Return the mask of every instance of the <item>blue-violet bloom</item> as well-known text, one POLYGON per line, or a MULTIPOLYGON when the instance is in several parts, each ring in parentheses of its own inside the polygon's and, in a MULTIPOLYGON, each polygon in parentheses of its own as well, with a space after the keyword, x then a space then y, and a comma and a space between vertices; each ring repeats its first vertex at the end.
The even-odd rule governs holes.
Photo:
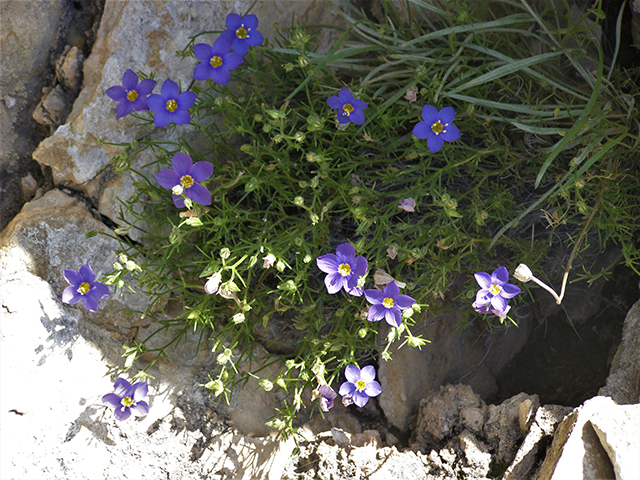
POLYGON ((203 44, 196 44, 194 47, 194 55, 201 63, 196 66, 194 70, 194 79, 199 80, 206 80, 210 78, 215 82, 222 85, 226 85, 230 79, 230 71, 235 69, 244 62, 242 56, 236 53, 230 51, 231 45, 229 41, 223 37, 218 37, 213 45, 203 44))
POLYGON ((497 269, 490 275, 484 272, 479 272, 473 275, 481 288, 476 295, 476 300, 472 306, 480 313, 494 313, 504 319, 509 308, 507 304, 507 300, 512 298, 521 292, 520 288, 512 284, 507 283, 509 276, 507 268, 503 266, 497 269))
POLYGON ((318 257, 316 261, 320 270, 328 274, 325 278, 325 284, 329 294, 334 294, 343 288, 351 295, 358 296, 362 296, 363 290, 360 284, 360 277, 364 278, 367 272, 368 266, 367 260, 362 256, 356 257, 356 249, 349 243, 345 243, 338 246, 336 250, 336 255, 331 253, 318 257))
POLYGON ((64 277, 70 285, 63 291, 62 298, 63 303, 74 304, 80 300, 89 311, 96 312, 99 308, 98 300, 107 297, 110 293, 108 287, 104 284, 95 280, 95 274, 89 265, 85 264, 80 267, 79 271, 68 269, 64 270, 64 277))
POLYGON ((138 75, 130 69, 124 72, 122 82, 122 86, 114 86, 107 89, 105 93, 113 100, 120 103, 116 106, 117 119, 119 119, 129 114, 133 111, 145 111, 149 109, 147 102, 147 98, 157 83, 155 80, 147 79, 140 81, 138 75))
POLYGON ((234 52, 243 57, 248 51, 250 46, 254 47, 262 44, 264 39, 261 33, 257 31, 258 23, 258 18, 253 13, 242 17, 234 13, 230 13, 226 19, 226 25, 228 29, 221 34, 221 38, 225 38, 232 46, 234 52))
POLYGON ((427 145, 431 152, 436 153, 442 148, 444 141, 451 142, 458 140, 461 136, 459 129, 453 124, 455 117, 455 111, 453 107, 445 107, 439 111, 433 105, 425 105, 422 110, 422 121, 416 124, 413 130, 413 134, 418 138, 422 139, 427 138, 427 145))
POLYGON ((401 310, 405 310, 412 307, 416 303, 414 299, 406 295, 399 295, 400 289, 394 280, 385 286, 383 293, 376 289, 369 289, 364 291, 364 295, 368 302, 372 304, 368 311, 368 321, 380 321, 384 317, 388 324, 395 327, 399 327, 402 322, 402 315, 401 310))
POLYGON ((200 205, 211 205, 211 195, 208 189, 199 183, 209 178, 213 172, 213 163, 206 161, 199 161, 194 166, 190 156, 181 152, 177 152, 172 159, 172 163, 173 169, 166 169, 162 170, 155 175, 157 182, 163 187, 172 190, 173 202, 176 207, 181 208, 185 206, 183 195, 200 205))
POLYGON ((132 385, 126 380, 122 378, 118 378, 114 384, 114 393, 108 393, 102 397, 102 402, 110 407, 114 408, 114 415, 117 421, 123 421, 130 417, 132 413, 137 417, 141 417, 147 415, 149 411, 149 404, 145 401, 148 393, 148 386, 146 382, 137 382, 132 385))
POLYGON ((154 123, 156 127, 163 127, 172 122, 178 125, 190 124, 190 114, 188 110, 195 102, 197 96, 194 92, 186 91, 181 93, 178 84, 170 79, 166 79, 163 83, 160 94, 151 95, 147 100, 148 107, 155 112, 154 119, 154 123))
POLYGON ((329 107, 338 110, 337 114, 339 123, 344 124, 352 122, 358 125, 364 124, 365 120, 365 116, 363 110, 367 109, 368 105, 363 101, 359 99, 355 99, 351 91, 346 86, 339 91, 338 96, 332 96, 327 99, 327 103, 329 107))
POLYGON ((380 384, 374 380, 375 376, 375 368, 372 366, 364 366, 361 371, 357 366, 346 366, 345 375, 347 381, 342 384, 339 390, 340 395, 343 397, 343 403, 347 404, 354 403, 359 407, 364 407, 368 401, 370 397, 379 396, 382 390, 380 384))

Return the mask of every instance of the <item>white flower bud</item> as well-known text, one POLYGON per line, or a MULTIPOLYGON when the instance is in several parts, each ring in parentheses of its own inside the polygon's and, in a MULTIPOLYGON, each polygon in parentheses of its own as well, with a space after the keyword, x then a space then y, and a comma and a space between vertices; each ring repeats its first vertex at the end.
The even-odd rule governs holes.
POLYGON ((274 255, 270 253, 264 257, 263 258, 263 268, 268 268, 272 267, 275 263, 276 259, 275 255, 274 255))
POLYGON ((525 283, 530 281, 534 277, 529 267, 524 264, 519 264, 515 270, 513 276, 518 280, 525 283))
POLYGON ((206 283, 204 288, 207 294, 213 294, 217 292, 222 278, 221 272, 216 272, 210 277, 206 283))
POLYGON ((244 322, 245 321, 245 317, 244 313, 236 313, 231 319, 231 321, 235 324, 240 324, 244 322))
POLYGON ((182 185, 178 184, 179 185, 175 185, 172 189, 172 193, 175 195, 182 195, 184 189, 183 189, 182 185))
POLYGON ((220 250, 220 257, 224 260, 228 259, 230 257, 231 253, 229 248, 225 247, 220 250))

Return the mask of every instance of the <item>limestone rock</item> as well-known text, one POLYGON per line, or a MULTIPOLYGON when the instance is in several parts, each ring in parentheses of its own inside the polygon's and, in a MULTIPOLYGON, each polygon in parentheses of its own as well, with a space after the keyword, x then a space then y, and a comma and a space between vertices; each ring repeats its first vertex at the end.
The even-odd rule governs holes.
POLYGON ((477 437, 465 429, 459 436, 460 445, 463 450, 467 465, 461 468, 467 478, 480 478, 485 477, 489 474, 492 457, 487 446, 476 438, 477 437))
MULTIPOLYGON (((595 430, 591 420, 597 413, 614 409, 616 405, 614 401, 607 397, 594 397, 577 408, 562 421, 556 430, 551 447, 547 451, 547 455, 534 480, 563 480, 575 476, 576 472, 581 472, 581 478, 587 480, 615 479, 614 466, 601 440, 595 430)), ((637 428, 621 441, 637 445, 637 428)), ((620 452, 621 457, 629 455, 637 461, 637 447, 635 452, 624 455, 620 452)), ((601 427, 606 422, 602 417, 601 427)), ((636 419, 629 426, 638 423, 636 419)))
POLYGON ((631 404, 640 403, 640 300, 633 305, 628 313, 624 323, 621 342, 614 357, 609 374, 606 380, 606 385, 599 390, 598 394, 602 396, 609 396, 619 404, 631 404))
MULTIPOLYGON (((456 327, 460 319, 456 312, 440 316, 436 319, 426 317, 419 320, 414 328, 425 338, 432 342, 419 349, 405 347, 398 349, 391 346, 392 361, 381 362, 378 374, 383 391, 394 391, 395 395, 380 396, 380 404, 388 420, 396 427, 402 429, 407 428, 407 419, 417 412, 421 400, 442 385, 449 383, 464 383, 469 385, 482 397, 490 396, 497 391, 496 377, 503 368, 520 350, 527 340, 530 328, 530 319, 521 320, 519 328, 512 327, 488 333, 481 324, 473 324, 461 334, 456 327)), ((382 325, 380 338, 385 338, 386 330, 382 325)))

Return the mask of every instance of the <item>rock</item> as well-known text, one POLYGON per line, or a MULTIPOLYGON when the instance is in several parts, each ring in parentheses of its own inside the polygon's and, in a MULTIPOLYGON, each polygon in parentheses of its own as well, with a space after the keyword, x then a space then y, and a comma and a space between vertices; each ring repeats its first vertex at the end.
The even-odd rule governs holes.
POLYGON ((633 305, 628 313, 624 323, 621 342, 615 354, 605 386, 599 390, 598 395, 611 397, 617 404, 633 404, 640 403, 640 300, 633 305))
POLYGON ((23 198, 29 199, 33 198, 36 192, 38 186, 36 181, 31 174, 27 174, 26 176, 22 177, 21 182, 21 186, 23 198))
POLYGON ((70 110, 70 98, 61 85, 57 85, 49 91, 48 91, 37 106, 33 113, 34 120, 43 125, 58 126, 63 122, 70 110))
POLYGON ((81 51, 75 46, 71 47, 68 44, 56 64, 56 78, 63 86, 72 91, 77 93, 81 86, 82 82, 82 66, 85 58, 81 51))
POLYGON ((467 466, 462 467, 462 470, 465 474, 465 478, 481 478, 485 477, 489 474, 492 457, 487 446, 476 438, 477 437, 465 429, 459 436, 460 445, 464 453, 466 460, 467 466))
POLYGON ((506 400, 497 406, 493 405, 488 405, 487 420, 484 425, 483 431, 488 444, 496 453, 496 460, 505 465, 509 465, 513 459, 517 450, 516 444, 525 436, 520 427, 520 405, 524 403, 537 409, 539 402, 537 395, 528 395, 523 392, 506 400))
MULTIPOLYGON (((381 395, 380 404, 388 420, 395 426, 403 430, 407 428, 407 419, 417 412, 421 400, 442 385, 449 383, 464 383, 471 386, 481 397, 486 398, 497 392, 496 377, 504 367, 520 350, 527 340, 530 330, 531 318, 523 319, 518 327, 511 327, 488 332, 482 322, 475 322, 461 333, 458 328, 460 317, 456 311, 434 318, 425 317, 419 320, 414 329, 431 342, 420 349, 405 347, 399 349, 395 346, 391 346, 392 361, 381 362, 378 372, 383 391, 393 391, 396 395, 381 395)), ((383 325, 380 331, 380 338, 385 338, 386 331, 383 325)))
MULTIPOLYGON (((535 477, 535 480, 563 480, 575 476, 576 472, 581 472, 581 479, 615 479, 614 466, 601 440, 595 430, 591 420, 597 413, 613 409, 617 406, 614 401, 607 397, 594 397, 577 408, 562 421, 556 430, 551 447, 547 451, 546 457, 535 477)), ((621 457, 633 456, 637 467, 637 448, 638 442, 637 429, 630 432, 618 444, 628 442, 629 446, 636 445, 636 450, 632 453, 620 452, 621 457)), ((628 424, 629 428, 638 423, 637 419, 628 424)), ((601 427, 606 422, 603 417, 601 427)), ((619 424, 625 424, 624 420, 619 424)))
POLYGON ((412 437, 411 450, 425 452, 432 448, 438 446, 444 439, 461 431, 461 411, 470 408, 475 408, 482 412, 486 411, 486 406, 479 396, 473 392, 472 388, 467 385, 447 385, 442 387, 437 391, 428 396, 421 402, 416 424, 412 437))
MULTIPOLYGON (((503 475, 503 480, 518 480, 529 478, 532 469, 541 451, 546 448, 546 444, 551 442, 551 437, 555 430, 556 425, 568 414, 573 410, 569 407, 553 405, 544 405, 534 411, 535 416, 531 424, 528 429, 528 433, 520 447, 514 459, 503 475)), ((523 402, 519 405, 524 405, 528 399, 523 402)))

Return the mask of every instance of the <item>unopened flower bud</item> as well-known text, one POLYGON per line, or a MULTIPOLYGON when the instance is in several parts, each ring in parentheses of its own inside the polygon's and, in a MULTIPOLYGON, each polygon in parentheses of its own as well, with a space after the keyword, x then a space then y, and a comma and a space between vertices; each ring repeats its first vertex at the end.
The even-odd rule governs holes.
POLYGON ((182 185, 178 184, 179 185, 175 185, 172 189, 172 193, 175 195, 182 195, 184 189, 183 189, 182 185))
POLYGON ((205 285, 204 289, 207 294, 213 294, 217 292, 222 278, 221 272, 216 272, 209 278, 205 285))
POLYGON ((229 258, 231 253, 229 248, 225 247, 220 250, 220 257, 224 260, 225 260, 229 258))
POLYGON ((266 379, 262 379, 260 382, 260 386, 267 392, 271 391, 273 388, 273 383, 270 381, 266 379))
POLYGON ((244 322, 245 321, 245 317, 244 313, 236 313, 231 319, 231 321, 235 324, 240 324, 244 322))
POLYGON ((515 270, 513 276, 518 280, 524 283, 528 282, 534 277, 529 267, 524 264, 519 264, 515 270))

